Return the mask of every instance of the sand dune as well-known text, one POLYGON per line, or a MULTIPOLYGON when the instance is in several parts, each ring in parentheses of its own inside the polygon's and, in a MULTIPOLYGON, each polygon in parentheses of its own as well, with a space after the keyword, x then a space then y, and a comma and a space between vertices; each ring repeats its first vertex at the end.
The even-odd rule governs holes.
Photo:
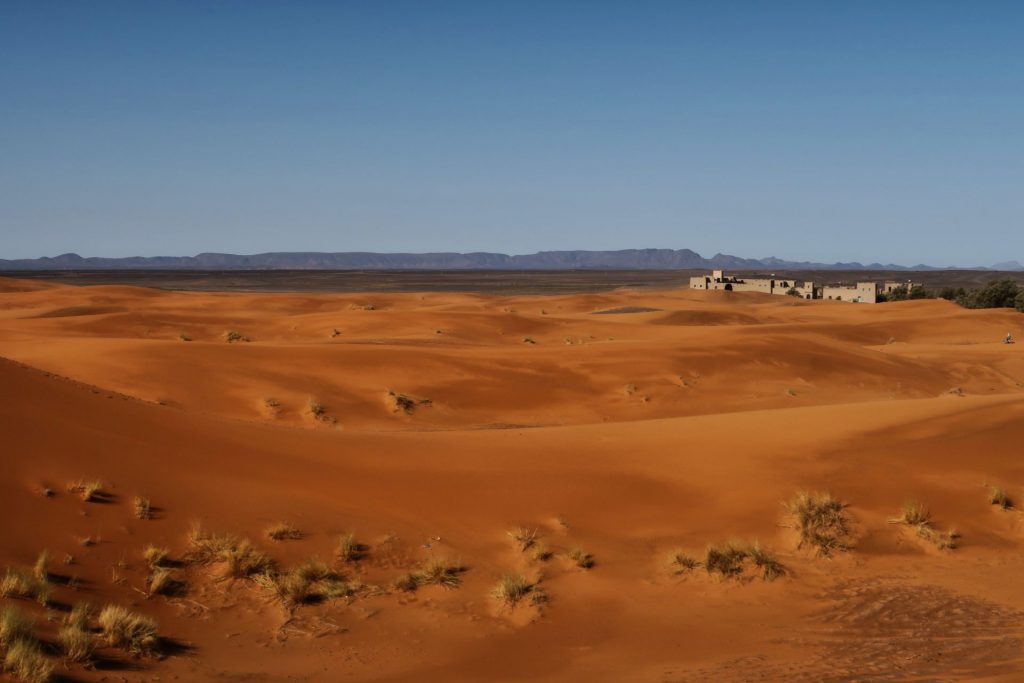
POLYGON ((24 599, 3 599, 36 618, 44 639, 53 641, 63 605, 121 603, 158 620, 165 656, 137 659, 105 646, 95 670, 76 664, 58 670, 73 680, 238 680, 373 681, 1020 680, 1024 675, 1024 516, 988 503, 989 488, 1001 486, 1018 505, 1024 498, 1024 347, 998 342, 1023 319, 1011 311, 969 311, 938 300, 871 306, 668 290, 568 296, 502 297, 444 293, 335 295, 178 293, 119 286, 74 287, 0 279, 0 426, 3 454, 1 567, 30 568, 41 550, 49 550, 55 591, 48 609, 24 599), (258 580, 220 580, 218 568, 185 561, 174 573, 185 586, 173 596, 147 596, 143 548, 156 543, 184 561, 189 528, 198 521, 206 528, 249 537, 285 569, 315 555, 330 562, 340 535, 354 532, 366 556, 336 567, 353 588, 350 596, 287 608, 258 580), (823 558, 803 547, 783 504, 801 490, 829 491, 849 504, 850 548, 823 558), (667 559, 676 548, 701 560, 709 543, 756 542, 774 552, 786 573, 768 582, 750 565, 737 577, 671 570, 667 559), (455 589, 430 584, 408 593, 393 588, 394 579, 440 556, 462 568, 455 589), (936 534, 958 531, 955 550, 892 520, 909 498, 928 505, 936 534), (520 574, 547 598, 504 607, 490 592, 508 572, 520 574), (553 556, 542 560, 518 548, 506 533, 518 526, 535 531, 553 556), (105 502, 85 502, 66 485, 83 479, 102 481, 105 502), (269 541, 263 529, 282 520, 303 532, 299 540, 269 541), (567 555, 577 545, 593 556, 594 567, 581 569, 567 555), (152 500, 154 519, 135 518, 135 496, 152 500), (226 341, 232 329, 250 341, 226 341))

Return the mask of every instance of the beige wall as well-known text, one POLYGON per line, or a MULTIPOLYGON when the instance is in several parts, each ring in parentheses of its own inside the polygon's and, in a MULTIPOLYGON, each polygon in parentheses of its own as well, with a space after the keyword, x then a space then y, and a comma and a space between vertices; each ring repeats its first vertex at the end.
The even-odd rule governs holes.
POLYGON ((877 283, 871 282, 861 282, 854 286, 826 286, 822 288, 822 298, 827 300, 829 299, 865 303, 877 303, 877 296, 879 292, 879 287, 877 283))

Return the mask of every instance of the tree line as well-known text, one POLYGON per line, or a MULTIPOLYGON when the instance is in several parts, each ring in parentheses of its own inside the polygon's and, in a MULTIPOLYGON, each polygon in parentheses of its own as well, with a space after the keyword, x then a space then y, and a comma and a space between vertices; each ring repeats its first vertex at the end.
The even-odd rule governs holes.
POLYGON ((962 287, 944 287, 936 292, 920 287, 899 286, 887 293, 879 295, 878 301, 900 301, 918 299, 940 298, 952 301, 963 307, 972 309, 993 308, 1013 308, 1024 313, 1024 289, 1011 279, 1001 279, 992 281, 977 289, 968 290, 962 287))

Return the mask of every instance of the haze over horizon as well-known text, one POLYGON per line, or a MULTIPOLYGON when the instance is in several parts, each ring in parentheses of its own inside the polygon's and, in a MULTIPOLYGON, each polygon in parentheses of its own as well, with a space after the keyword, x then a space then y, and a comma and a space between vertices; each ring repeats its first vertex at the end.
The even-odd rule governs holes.
POLYGON ((0 209, 1 259, 35 258, 71 252, 107 257, 312 251, 528 253, 555 250, 610 250, 656 246, 801 261, 977 266, 1024 259, 1022 171, 1024 99, 1020 86, 1024 8, 1016 3, 874 3, 835 7, 801 1, 777 5, 649 2, 631 7, 602 3, 524 3, 503 7, 457 2, 431 3, 79 3, 5 3, 0 10, 0 209))

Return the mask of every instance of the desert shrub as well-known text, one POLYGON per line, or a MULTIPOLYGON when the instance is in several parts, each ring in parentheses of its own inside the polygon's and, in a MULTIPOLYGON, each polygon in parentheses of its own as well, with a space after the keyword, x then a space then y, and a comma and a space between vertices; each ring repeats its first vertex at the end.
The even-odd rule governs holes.
POLYGON ((401 411, 411 415, 415 410, 417 403, 415 399, 405 394, 402 394, 389 390, 388 395, 393 403, 396 411, 401 411))
POLYGON ((240 342, 247 342, 251 340, 248 337, 241 333, 235 330, 229 330, 224 332, 224 339, 229 343, 240 342))
POLYGON ((679 548, 670 553, 669 558, 669 565, 671 572, 677 575, 688 573, 700 567, 702 564, 699 560, 687 554, 679 548))
POLYGON ((1024 288, 1022 288, 1015 299, 1015 309, 1020 312, 1024 312, 1024 288))
POLYGON ((847 505, 828 493, 818 493, 800 492, 786 506, 790 514, 795 520, 800 539, 798 547, 812 546, 818 555, 823 557, 831 555, 834 551, 847 549, 846 540, 849 534, 849 522, 845 510, 847 505))
POLYGON ((103 494, 102 483, 98 481, 87 481, 81 480, 68 485, 67 489, 69 493, 77 493, 84 502, 94 502, 100 500, 103 494))
POLYGON ((993 486, 990 490, 988 499, 990 504, 996 505, 1005 510, 1009 509, 1014 505, 1005 490, 1001 487, 993 486))
POLYGON ((192 341, 192 338, 188 335, 184 333, 180 333, 179 336, 179 340, 186 342, 188 342, 192 341))
POLYGON ((336 560, 343 563, 355 562, 363 557, 366 548, 356 540, 355 536, 351 532, 340 536, 335 553, 336 560))
POLYGON ((526 580, 524 576, 517 574, 509 574, 502 577, 493 591, 494 597, 507 606, 514 606, 534 590, 534 586, 526 580))
POLYGON ((7 647, 19 640, 29 638, 34 638, 34 624, 32 620, 24 615, 15 607, 7 606, 0 613, 0 646, 7 647))
POLYGON ((307 406, 310 413, 316 420, 325 420, 327 416, 325 406, 317 400, 310 398, 308 401, 307 406))
POLYGON ((148 520, 152 519, 153 515, 151 504, 148 498, 140 496, 136 496, 133 501, 134 512, 136 517, 141 520, 148 520))
POLYGON ((265 531, 266 535, 271 539, 276 541, 302 539, 302 532, 290 523, 286 522, 278 522, 268 527, 265 531))
POLYGON ((159 640, 157 634, 157 624, 153 619, 130 611, 123 607, 116 605, 108 605, 102 609, 97 618, 97 622, 107 643, 111 646, 122 649, 136 656, 155 654, 158 650, 159 640))
POLYGON ((957 288, 947 286, 940 289, 937 295, 937 298, 953 301, 966 296, 966 291, 963 287, 957 288))
POLYGON ((167 548, 159 547, 153 545, 149 545, 143 550, 142 557, 145 562, 151 569, 167 565, 170 560, 169 551, 167 548))
POLYGON ((539 538, 539 534, 537 529, 531 529, 524 527, 517 527, 507 532, 507 535, 514 541, 521 551, 525 551, 535 544, 539 538))
POLYGON ((23 638, 15 641, 8 648, 4 658, 4 668, 17 678, 27 683, 45 683, 52 678, 54 667, 45 656, 41 646, 35 638, 23 638))
POLYGON ((595 560, 591 554, 586 552, 582 547, 577 546, 569 550, 568 556, 579 568, 586 569, 592 568, 595 564, 595 560))
POLYGON ((884 295, 884 300, 889 301, 894 301, 915 300, 933 298, 932 293, 920 286, 915 286, 911 287, 905 284, 896 287, 884 295))

